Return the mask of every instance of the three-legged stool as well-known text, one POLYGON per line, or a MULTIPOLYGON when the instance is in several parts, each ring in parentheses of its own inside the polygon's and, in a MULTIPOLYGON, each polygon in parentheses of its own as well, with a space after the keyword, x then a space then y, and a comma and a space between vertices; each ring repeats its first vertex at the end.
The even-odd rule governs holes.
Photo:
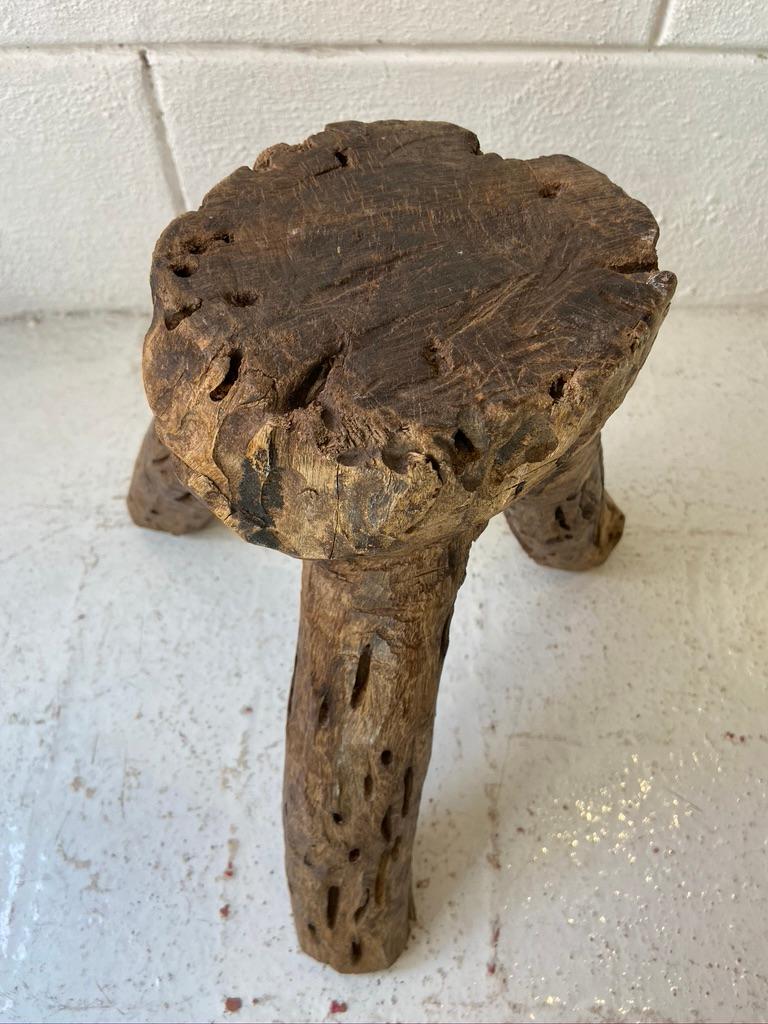
POLYGON ((627 392, 646 357, 673 295, 675 277, 656 268, 657 225, 649 211, 596 171, 564 155, 516 161, 481 153, 473 133, 441 122, 338 123, 298 145, 277 145, 215 186, 198 210, 175 219, 156 244, 152 266, 153 318, 144 349, 144 383, 155 418, 139 455, 129 497, 130 513, 138 524, 179 534, 203 526, 212 513, 251 543, 267 545, 304 560, 300 630, 288 708, 284 802, 286 866, 298 936, 303 950, 343 971, 371 971, 391 964, 406 945, 411 910, 411 854, 430 749, 438 683, 448 643, 452 611, 472 543, 492 516, 502 511, 526 551, 543 565, 582 570, 602 563, 622 535, 623 517, 604 490, 600 430, 627 392))

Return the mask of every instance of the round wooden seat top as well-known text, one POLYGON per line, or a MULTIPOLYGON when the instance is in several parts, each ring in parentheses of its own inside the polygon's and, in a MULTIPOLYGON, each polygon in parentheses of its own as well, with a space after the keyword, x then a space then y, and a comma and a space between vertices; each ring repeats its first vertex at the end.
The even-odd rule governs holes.
POLYGON ((595 434, 622 400, 647 354, 674 292, 675 276, 656 269, 657 224, 648 209, 595 170, 565 155, 518 161, 481 153, 473 133, 445 122, 336 123, 298 145, 277 145, 215 186, 198 211, 178 217, 161 236, 154 251, 151 279, 155 312, 143 352, 145 384, 160 437, 176 457, 178 471, 189 488, 242 537, 306 558, 337 558, 440 537, 488 519, 553 471, 554 462, 595 434))

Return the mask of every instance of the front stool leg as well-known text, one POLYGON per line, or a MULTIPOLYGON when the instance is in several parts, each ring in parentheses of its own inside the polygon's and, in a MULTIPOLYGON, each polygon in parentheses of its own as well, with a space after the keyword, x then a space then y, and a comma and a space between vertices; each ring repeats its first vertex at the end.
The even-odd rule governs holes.
POLYGON ((298 938, 303 951, 343 972, 363 972, 385 968, 397 958, 407 942, 411 907, 411 859, 420 798, 430 756, 435 706, 455 596, 464 578, 469 548, 479 529, 427 548, 394 557, 362 557, 348 561, 304 562, 297 656, 288 708, 284 786, 284 822, 287 874, 298 938))
POLYGON ((570 570, 585 570, 603 564, 623 534, 624 516, 605 490, 601 442, 599 434, 580 449, 561 460, 553 474, 528 495, 521 496, 504 512, 507 522, 527 554, 541 565, 570 570))
POLYGON ((198 530, 207 525, 213 517, 204 504, 179 481, 174 469, 172 455, 157 436, 153 419, 144 437, 135 465, 126 504, 135 525, 167 532, 177 535, 198 530))

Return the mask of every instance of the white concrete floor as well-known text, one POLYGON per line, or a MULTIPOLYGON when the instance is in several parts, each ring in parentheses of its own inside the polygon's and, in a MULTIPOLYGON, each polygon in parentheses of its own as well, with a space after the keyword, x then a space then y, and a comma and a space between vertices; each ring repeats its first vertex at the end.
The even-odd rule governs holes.
POLYGON ((272 551, 247 547, 220 526, 180 539, 138 530, 127 519, 123 496, 147 417, 139 379, 141 322, 131 318, 62 318, 0 327, 3 490, 0 595, 1 680, 0 695, 0 1018, 4 1021, 712 1021, 765 1021, 768 1008, 768 695, 766 661, 768 557, 768 332, 764 315, 673 311, 637 384, 604 433, 610 492, 628 515, 624 540, 605 567, 585 576, 543 570, 527 560, 499 517, 477 543, 458 603, 441 690, 434 750, 415 855, 418 920, 407 952, 388 973, 342 977, 297 952, 283 877, 280 802, 284 711, 296 632, 299 564, 272 551), (240 1011, 226 1013, 226 998, 242 999, 240 1011))

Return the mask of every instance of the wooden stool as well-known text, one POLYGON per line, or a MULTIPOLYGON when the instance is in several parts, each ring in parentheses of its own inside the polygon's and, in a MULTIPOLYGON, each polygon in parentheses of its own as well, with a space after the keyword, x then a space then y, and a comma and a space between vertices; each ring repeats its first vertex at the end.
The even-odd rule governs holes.
POLYGON ((472 132, 441 122, 338 123, 298 145, 276 145, 214 187, 198 211, 178 217, 159 238, 151 265, 154 315, 144 349, 144 382, 155 418, 138 457, 128 504, 137 524, 176 533, 199 529, 213 514, 248 540, 304 559, 298 651, 288 704, 284 801, 286 866, 298 938, 304 951, 342 971, 365 972, 391 965, 405 945, 412 913, 411 857, 420 799, 430 753, 436 697, 456 593, 463 579, 470 546, 492 516, 502 511, 526 551, 542 565, 582 570, 602 563, 622 535, 623 517, 604 490, 599 430, 627 392, 646 357, 673 295, 675 277, 656 268, 657 225, 649 211, 596 171, 565 155, 513 161, 482 153, 472 132))

